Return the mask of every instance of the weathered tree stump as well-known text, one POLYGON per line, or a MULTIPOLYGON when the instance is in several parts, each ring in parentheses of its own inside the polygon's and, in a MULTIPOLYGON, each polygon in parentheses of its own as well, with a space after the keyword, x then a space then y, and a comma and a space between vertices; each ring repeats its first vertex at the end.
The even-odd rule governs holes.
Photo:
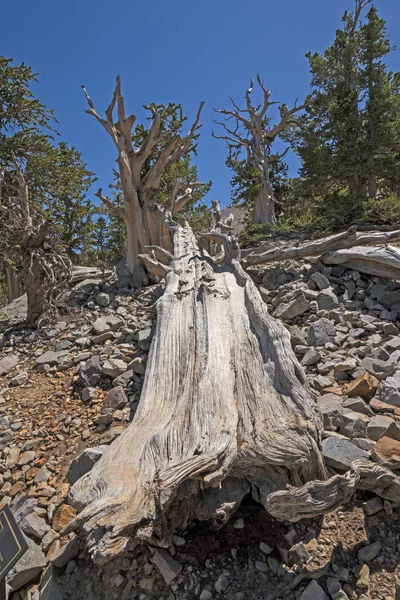
MULTIPOLYGON (((190 228, 182 228, 169 219, 175 254, 154 245, 142 258, 148 270, 166 278, 165 293, 157 302, 157 325, 150 352, 139 408, 131 425, 107 450, 91 472, 75 483, 70 493, 70 502, 82 512, 66 531, 82 527, 93 559, 103 563, 124 552, 129 541, 168 545, 174 532, 183 528, 194 519, 211 521, 219 527, 234 513, 245 496, 250 496, 274 516, 292 521, 321 515, 348 501, 357 489, 371 490, 390 500, 398 499, 400 479, 386 468, 368 461, 356 461, 348 473, 328 478, 320 451, 321 419, 304 373, 291 348, 289 333, 282 323, 270 316, 255 285, 240 265, 240 252, 229 222, 221 223, 217 212, 216 230, 204 236, 223 245, 223 252, 213 259, 198 244, 190 228)), ((323 247, 349 242, 355 231, 351 230, 337 239, 322 240, 323 247)))
POLYGON ((174 258, 167 267, 165 294, 157 302, 157 325, 150 352, 139 408, 131 425, 107 450, 92 471, 74 485, 70 495, 71 502, 82 511, 72 527, 83 526, 92 555, 98 561, 105 561, 123 552, 129 539, 168 541, 170 534, 195 519, 212 520, 218 524, 225 522, 248 494, 263 505, 272 491, 284 489, 287 483, 298 487, 313 479, 326 479, 326 473, 319 450, 321 422, 304 373, 291 349, 289 333, 284 326, 269 315, 254 283, 243 270, 234 250, 230 261, 222 265, 216 264, 198 244, 190 229, 173 226, 174 258))

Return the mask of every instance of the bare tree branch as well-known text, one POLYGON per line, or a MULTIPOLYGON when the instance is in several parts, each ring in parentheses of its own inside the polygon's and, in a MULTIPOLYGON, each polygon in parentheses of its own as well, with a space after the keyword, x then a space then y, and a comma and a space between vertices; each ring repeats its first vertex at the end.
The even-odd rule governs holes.
POLYGON ((105 205, 107 209, 110 213, 120 217, 125 218, 125 212, 123 208, 119 206, 118 206, 107 197, 102 194, 102 188, 100 188, 95 194, 105 205))
POLYGON ((180 156, 187 154, 191 150, 192 146, 193 139, 195 135, 197 130, 202 126, 199 122, 203 106, 204 106, 204 101, 201 101, 197 112, 195 120, 186 138, 185 142, 182 146, 177 148, 172 154, 170 158, 170 162, 174 161, 180 156))

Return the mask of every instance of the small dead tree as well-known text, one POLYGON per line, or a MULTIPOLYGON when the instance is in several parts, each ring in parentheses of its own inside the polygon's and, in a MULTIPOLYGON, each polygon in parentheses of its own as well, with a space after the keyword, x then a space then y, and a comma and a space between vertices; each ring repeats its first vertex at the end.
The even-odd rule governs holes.
MULTIPOLYGON (((184 189, 180 189, 179 179, 176 179, 171 191, 168 207, 162 206, 159 200, 159 192, 163 176, 167 168, 194 150, 199 128, 200 115, 204 102, 200 103, 195 120, 186 137, 182 138, 176 128, 171 133, 157 108, 151 106, 153 121, 140 146, 135 149, 133 145, 133 129, 136 119, 135 114, 126 115, 124 100, 121 91, 121 80, 117 75, 115 88, 111 102, 106 111, 104 119, 98 114, 84 86, 82 86, 89 106, 87 113, 95 117, 111 137, 117 151, 117 160, 123 195, 123 207, 117 206, 99 190, 97 194, 109 212, 116 214, 124 219, 127 232, 127 244, 126 267, 136 288, 142 284, 142 273, 139 255, 146 253, 148 245, 160 246, 169 251, 172 251, 172 240, 165 223, 165 214, 168 210, 172 215, 181 210, 192 198, 193 187, 204 185, 198 182, 193 182, 184 189), (117 120, 112 116, 117 110, 117 120)), ((180 125, 186 119, 180 118, 180 125)))
POLYGON ((254 202, 254 209, 253 222, 260 224, 276 224, 275 209, 275 199, 271 183, 271 167, 281 159, 287 153, 288 149, 282 153, 272 154, 271 149, 272 145, 276 139, 292 121, 295 114, 307 107, 307 102, 289 109, 284 105, 280 106, 281 119, 274 127, 269 127, 268 108, 278 103, 270 101, 271 91, 266 89, 259 75, 257 75, 257 81, 263 93, 263 102, 256 106, 251 103, 251 95, 253 91, 254 81, 250 81, 250 86, 245 95, 246 108, 242 109, 230 98, 233 108, 216 110, 216 112, 226 117, 224 122, 214 121, 224 129, 225 134, 221 135, 212 134, 214 138, 225 140, 231 153, 245 149, 247 163, 252 166, 257 178, 257 190, 254 202))
POLYGON ((21 291, 21 282, 27 294, 28 307, 27 312, 27 322, 31 324, 39 324, 54 316, 57 306, 57 300, 61 293, 67 286, 71 276, 72 266, 69 259, 56 251, 49 237, 49 222, 42 219, 36 221, 32 216, 28 185, 18 161, 14 159, 16 186, 8 186, 8 197, 0 205, 0 210, 5 228, 9 233, 11 238, 20 242, 8 250, 10 254, 14 253, 21 266, 20 270, 16 272, 13 268, 8 269, 9 281, 12 289, 10 294, 14 295, 21 291))

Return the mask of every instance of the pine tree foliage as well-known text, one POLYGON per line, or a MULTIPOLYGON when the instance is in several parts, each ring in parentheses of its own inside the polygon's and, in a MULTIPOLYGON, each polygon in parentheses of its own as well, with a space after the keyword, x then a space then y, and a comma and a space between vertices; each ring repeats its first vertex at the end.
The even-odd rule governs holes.
POLYGON ((400 177, 400 76, 389 69, 385 61, 393 48, 388 37, 385 23, 370 0, 356 0, 355 11, 344 13, 342 29, 337 30, 333 44, 323 53, 308 53, 312 79, 312 101, 304 116, 299 117, 299 126, 293 128, 288 137, 301 160, 300 179, 292 182, 283 226, 309 226, 320 231, 336 230, 353 223, 400 223, 399 181, 400 177))

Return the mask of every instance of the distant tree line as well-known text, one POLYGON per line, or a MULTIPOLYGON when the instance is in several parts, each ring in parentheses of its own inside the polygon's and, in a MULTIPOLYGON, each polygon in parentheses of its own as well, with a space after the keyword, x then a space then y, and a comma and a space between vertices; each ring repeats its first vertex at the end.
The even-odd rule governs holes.
MULTIPOLYGON (((232 99, 230 108, 218 110, 214 137, 224 139, 227 145, 226 163, 232 174, 232 203, 246 208, 246 226, 241 236, 242 245, 255 244, 269 235, 294 233, 311 236, 334 232, 352 224, 400 226, 400 74, 389 70, 387 59, 393 49, 383 20, 371 0, 355 0, 355 10, 345 13, 332 45, 321 54, 308 52, 311 75, 311 90, 308 97, 291 107, 281 103, 274 118, 272 105, 276 104, 261 78, 251 82, 242 104, 232 99), (290 149, 296 153, 301 162, 298 177, 289 177, 285 154, 290 149)), ((106 195, 100 190, 96 194, 100 201, 93 201, 92 186, 96 180, 78 149, 61 140, 55 115, 31 91, 37 76, 30 67, 0 55, 0 304, 7 302, 7 284, 25 269, 23 229, 16 227, 20 174, 25 182, 33 228, 39 222, 46 223, 46 241, 77 265, 114 265, 127 254, 132 275, 147 244, 165 246, 161 222, 168 210, 180 223, 187 219, 196 231, 209 229, 212 219, 204 198, 211 188, 211 182, 199 183, 195 161, 201 108, 191 129, 185 131, 186 119, 179 104, 144 106, 150 118, 143 124, 136 124, 134 115, 126 116, 119 78, 104 119, 97 114, 85 89, 90 112, 104 126, 116 145, 118 169, 106 195), (118 108, 118 120, 113 122, 113 112, 118 108)))

